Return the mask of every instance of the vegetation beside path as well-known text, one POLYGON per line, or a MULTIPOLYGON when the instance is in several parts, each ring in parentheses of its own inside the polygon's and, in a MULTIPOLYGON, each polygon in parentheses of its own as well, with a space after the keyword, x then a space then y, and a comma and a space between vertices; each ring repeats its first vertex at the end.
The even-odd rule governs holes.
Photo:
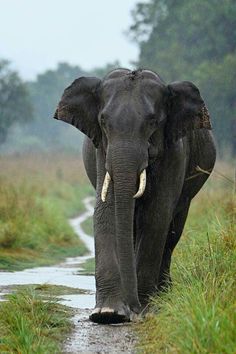
POLYGON ((82 199, 93 192, 83 172, 82 164, 77 156, 54 155, 38 155, 8 156, 0 157, 0 164, 1 168, 0 179, 0 270, 19 270, 35 266, 53 264, 69 256, 78 256, 83 254, 86 250, 84 245, 79 239, 68 223, 68 218, 76 215, 84 210, 82 199))
MULTIPOLYGON (((45 156, 41 155, 29 155, 27 156, 10 156, 0 157, 1 172, 0 177, 0 270, 19 270, 30 267, 56 263, 68 256, 78 256, 84 254, 86 250, 85 246, 80 240, 68 223, 68 218, 75 216, 84 211, 83 199, 93 193, 84 174, 81 162, 76 156, 58 155, 45 156)), ((71 321, 73 310, 58 303, 59 298, 66 294, 81 294, 86 290, 43 284, 44 285, 14 286, 2 288, 2 292, 12 292, 4 297, 6 301, 0 302, 0 353, 33 353, 37 354, 52 353, 60 353, 63 342, 72 329, 73 325, 71 321)))
MULTIPOLYGON (((152 299, 153 311, 138 327, 140 341, 138 346, 141 353, 191 353, 195 354, 204 353, 224 353, 231 354, 235 353, 236 343, 236 328, 235 295, 236 291, 235 274, 236 248, 236 196, 233 192, 233 183, 213 175, 204 189, 193 201, 183 236, 174 253, 172 267, 172 273, 173 285, 172 290, 152 299)), ((234 172, 223 165, 219 169, 233 180, 234 172)))
POLYGON ((35 287, 26 287, 26 288, 8 296, 8 301, 0 303, 0 353, 40 354, 51 353, 61 353, 60 347, 67 334, 72 330, 73 325, 70 319, 73 313, 72 309, 58 304, 54 297, 50 297, 47 293, 47 301, 45 301, 42 295, 38 293, 35 287))

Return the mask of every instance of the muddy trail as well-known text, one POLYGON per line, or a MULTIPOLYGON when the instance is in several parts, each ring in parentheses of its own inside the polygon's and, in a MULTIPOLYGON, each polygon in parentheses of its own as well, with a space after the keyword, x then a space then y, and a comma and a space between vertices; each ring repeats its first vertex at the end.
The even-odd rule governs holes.
POLYGON ((93 275, 83 275, 83 269, 82 264, 87 260, 94 257, 94 240, 92 236, 86 234, 82 229, 81 224, 93 215, 93 198, 89 197, 84 199, 85 211, 81 216, 68 220, 78 236, 86 245, 89 252, 85 256, 68 258, 62 263, 55 266, 45 267, 40 267, 14 272, 0 272, 0 301, 5 294, 9 292, 9 288, 18 285, 45 284, 65 286, 81 290, 82 294, 60 295, 60 303, 74 309, 74 316, 72 320, 74 324, 74 330, 66 340, 62 352, 66 353, 135 353, 135 336, 132 330, 132 324, 106 325, 100 325, 89 322, 88 317, 95 304, 95 280, 93 275))

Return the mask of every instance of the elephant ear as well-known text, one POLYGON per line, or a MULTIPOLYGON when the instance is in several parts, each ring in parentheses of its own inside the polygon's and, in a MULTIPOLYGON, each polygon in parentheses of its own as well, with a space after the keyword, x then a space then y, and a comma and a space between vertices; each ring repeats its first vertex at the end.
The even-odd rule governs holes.
POLYGON ((54 115, 55 119, 61 120, 74 126, 87 135, 93 142, 96 148, 98 146, 102 136, 100 128, 97 117, 98 117, 99 105, 99 96, 98 91, 101 81, 100 79, 93 77, 80 77, 73 82, 68 88, 66 88, 59 103, 56 111, 54 115))
POLYGON ((165 133, 167 140, 167 144, 171 144, 180 138, 186 135, 191 130, 204 128, 207 129, 211 129, 211 126, 209 113, 197 87, 193 83, 186 81, 178 82, 171 83, 168 87, 169 94, 167 106, 167 121, 165 133))

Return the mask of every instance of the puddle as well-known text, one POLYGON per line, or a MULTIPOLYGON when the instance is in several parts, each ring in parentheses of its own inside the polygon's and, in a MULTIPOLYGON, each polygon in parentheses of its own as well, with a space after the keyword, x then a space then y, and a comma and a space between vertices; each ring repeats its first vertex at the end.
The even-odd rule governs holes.
POLYGON ((98 325, 91 322, 88 319, 91 310, 95 305, 95 280, 93 275, 80 275, 80 270, 83 271, 82 264, 90 258, 94 257, 94 238, 86 234, 80 225, 86 220, 93 215, 94 208, 93 206, 94 198, 88 197, 83 200, 86 211, 78 217, 70 220, 69 221, 76 233, 86 245, 89 251, 87 255, 79 257, 71 257, 66 259, 65 262, 55 266, 39 267, 16 272, 0 272, 0 285, 2 288, 0 295, 0 300, 4 301, 4 296, 7 292, 6 287, 16 285, 46 284, 66 286, 86 290, 85 294, 59 295, 60 303, 75 309, 75 315, 72 319, 75 326, 74 332, 67 339, 64 344, 63 353, 120 353, 135 353, 134 346, 136 339, 131 328, 132 324, 110 325, 98 325))

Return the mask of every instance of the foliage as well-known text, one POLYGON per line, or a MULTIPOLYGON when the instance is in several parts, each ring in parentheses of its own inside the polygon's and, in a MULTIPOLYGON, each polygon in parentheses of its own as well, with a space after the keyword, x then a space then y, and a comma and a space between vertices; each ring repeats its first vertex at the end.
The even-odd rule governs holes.
POLYGON ((235 308, 235 276, 236 244, 235 240, 236 228, 236 208, 235 199, 232 199, 232 188, 233 184, 220 182, 213 175, 210 184, 200 194, 193 203, 183 236, 174 254, 172 269, 173 288, 169 291, 153 298, 152 302, 153 308, 153 313, 147 317, 137 330, 140 336, 139 350, 143 353, 225 353, 230 354, 235 352, 236 325, 235 308))
POLYGON ((130 28, 130 36, 138 43, 140 50, 139 60, 137 65, 150 68, 158 72, 166 81, 187 80, 192 80, 198 85, 209 107, 212 117, 214 126, 220 147, 230 144, 236 153, 235 137, 236 133, 236 100, 234 87, 236 78, 235 64, 236 60, 236 4, 234 0, 222 1, 213 0, 209 1, 187 0, 178 1, 168 0, 149 0, 149 2, 138 3, 133 11, 133 24, 130 28))
POLYGON ((17 72, 11 70, 9 66, 9 62, 5 60, 0 60, 0 145, 6 140, 9 128, 15 123, 26 123, 32 119, 32 108, 28 93, 27 88, 25 84, 20 78, 17 72))
POLYGON ((81 133, 73 127, 62 122, 59 122, 52 119, 58 103, 65 88, 71 84, 75 79, 81 76, 94 76, 103 77, 106 73, 108 71, 115 67, 119 63, 115 62, 115 63, 106 65, 104 68, 96 68, 88 72, 82 69, 78 66, 73 66, 66 63, 59 63, 55 70, 49 70, 37 76, 36 80, 28 83, 28 86, 35 114, 35 121, 28 128, 28 134, 35 136, 45 145, 51 149, 57 149, 59 148, 76 150, 78 151, 81 147, 83 134, 81 133))
POLYGON ((93 218, 91 217, 87 219, 81 224, 81 226, 86 234, 87 234, 91 236, 93 236, 94 231, 93 228, 93 218))
POLYGON ((82 199, 91 192, 81 171, 81 163, 76 157, 58 155, 48 156, 31 155, 19 157, 11 156, 1 158, 0 189, 1 198, 0 203, 0 269, 14 270, 37 265, 52 264, 68 256, 82 255, 86 249, 68 224, 67 218, 83 211, 82 199))
POLYGON ((57 70, 50 70, 38 75, 36 80, 28 83, 28 87, 35 113, 35 121, 28 128, 28 134, 35 136, 45 144, 55 149, 61 145, 70 144, 71 138, 73 143, 81 143, 82 136, 70 126, 56 121, 52 119, 54 115, 59 100, 65 88, 78 77, 86 74, 79 66, 72 66, 66 63, 60 63, 56 69, 57 70), (66 135, 71 137, 66 139, 66 135))
POLYGON ((195 71, 196 81, 207 100, 212 115, 214 131, 222 151, 223 152, 224 145, 231 145, 232 152, 236 154, 236 99, 234 87, 236 80, 236 55, 229 53, 218 63, 214 62, 210 63, 207 61, 201 63, 195 71))
MULTIPOLYGON (((27 87, 30 102, 33 108, 34 116, 34 120, 29 122, 24 128, 15 127, 8 136, 7 143, 1 147, 2 152, 14 152, 18 151, 23 152, 36 151, 47 152, 49 149, 55 151, 59 150, 77 152, 81 151, 83 135, 81 132, 70 125, 52 119, 54 115, 57 105, 65 88, 71 84, 75 79, 81 76, 95 76, 102 78, 107 72, 120 65, 117 61, 100 68, 95 68, 90 71, 86 71, 78 66, 74 66, 67 63, 59 63, 55 70, 47 70, 37 76, 36 80, 23 84, 27 87)), ((11 107, 15 106, 13 102, 11 107)), ((5 126, 8 130, 8 125, 5 126)))
POLYGON ((81 264, 81 268, 82 268, 79 272, 79 274, 88 275, 95 275, 95 260, 94 258, 90 258, 85 261, 85 262, 81 264))
POLYGON ((37 293, 33 287, 29 287, 24 290, 20 291, 8 296, 8 302, 2 302, 0 306, 0 353, 20 353, 25 354, 30 353, 34 354, 59 353, 60 349, 59 345, 71 329, 72 325, 69 319, 72 314, 72 311, 57 303, 54 298, 46 301, 39 295, 37 293))
POLYGON ((4 300, 8 299, 8 295, 10 294, 19 292, 20 293, 29 290, 29 288, 33 290, 37 295, 41 296, 46 300, 60 300, 65 295, 83 294, 87 294, 88 292, 87 290, 78 288, 70 287, 62 285, 56 285, 45 283, 42 284, 18 285, 13 284, 9 286, 3 287, 0 289, 2 293, 1 296, 4 300))

